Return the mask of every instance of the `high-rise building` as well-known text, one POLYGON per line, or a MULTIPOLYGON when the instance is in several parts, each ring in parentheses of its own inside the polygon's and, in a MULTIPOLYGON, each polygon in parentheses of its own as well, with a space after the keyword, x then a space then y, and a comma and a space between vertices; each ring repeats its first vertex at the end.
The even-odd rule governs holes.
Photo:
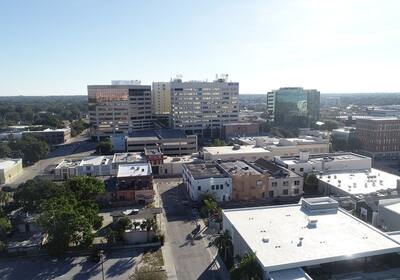
POLYGON ((172 123, 174 128, 180 129, 184 131, 188 134, 197 134, 199 137, 211 139, 215 137, 221 137, 221 128, 223 124, 238 122, 239 118, 239 103, 238 99, 239 91, 239 83, 235 82, 228 82, 225 78, 216 79, 214 82, 200 81, 194 81, 182 82, 181 78, 171 82, 172 123))
POLYGON ((361 119, 357 119, 356 124, 356 136, 360 144, 360 152, 374 158, 379 158, 398 159, 400 156, 400 119, 396 117, 370 117, 372 118, 361 119))
POLYGON ((153 113, 159 115, 163 115, 170 114, 171 112, 171 96, 170 83, 168 82, 153 82, 152 89, 152 95, 153 113))
POLYGON ((88 85, 88 99, 90 123, 90 132, 92 137, 98 139, 117 134, 126 134, 130 131, 143 130, 153 128, 152 116, 151 93, 151 86, 125 83, 114 84, 112 85, 88 85))
POLYGON ((318 121, 320 114, 320 92, 316 90, 306 90, 300 87, 286 87, 272 91, 267 94, 267 111, 269 115, 269 119, 279 125, 295 127, 309 127, 314 122, 318 121))

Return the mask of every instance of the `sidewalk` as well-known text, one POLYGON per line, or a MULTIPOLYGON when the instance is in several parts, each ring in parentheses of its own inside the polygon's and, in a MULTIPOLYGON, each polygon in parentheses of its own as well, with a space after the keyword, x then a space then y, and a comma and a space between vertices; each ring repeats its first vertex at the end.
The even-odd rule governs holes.
MULTIPOLYGON (((172 251, 168 238, 166 224, 167 222, 164 209, 161 215, 158 215, 158 223, 160 224, 160 228, 163 233, 164 233, 165 239, 164 246, 161 247, 162 254, 164 259, 164 265, 167 275, 168 279, 173 280, 177 280, 177 276, 176 271, 174 259, 172 252, 172 251)), ((155 207, 161 207, 162 209, 162 202, 160 198, 158 190, 158 186, 155 184, 155 207)))

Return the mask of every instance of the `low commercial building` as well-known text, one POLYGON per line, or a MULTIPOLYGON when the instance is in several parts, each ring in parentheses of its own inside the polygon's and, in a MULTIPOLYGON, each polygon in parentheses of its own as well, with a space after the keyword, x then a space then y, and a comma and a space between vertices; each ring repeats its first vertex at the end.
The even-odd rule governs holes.
POLYGON ((195 163, 203 163, 204 161, 200 159, 196 156, 191 155, 188 155, 184 156, 175 157, 169 156, 165 156, 163 160, 163 164, 160 166, 159 171, 159 175, 164 176, 181 176, 183 171, 183 166, 184 164, 195 163))
POLYGON ((14 178, 15 178, 22 173, 23 169, 22 163, 22 159, 21 159, 2 158, 4 159, 0 159, 0 185, 5 184, 12 182, 14 178))
POLYGON ((378 226, 384 230, 385 231, 400 231, 400 198, 395 198, 393 199, 387 199, 379 200, 378 209, 378 226))
POLYGON ((224 139, 228 139, 234 137, 256 136, 260 135, 260 124, 258 123, 242 122, 238 122, 234 123, 230 123, 222 124, 222 136, 224 139))
POLYGON ((400 265, 400 243, 386 234, 360 220, 338 207, 338 202, 328 197, 304 199, 299 204, 263 207, 230 209, 222 211, 223 223, 223 230, 227 230, 232 239, 233 249, 233 256, 241 256, 249 252, 254 252, 258 263, 264 272, 264 279, 283 279, 287 280, 302 279, 342 279, 343 275, 351 275, 352 279, 377 279, 382 276, 398 275, 400 265), (369 274, 367 267, 376 267, 373 274, 369 274), (391 269, 386 266, 388 262, 395 264, 391 269), (382 264, 382 269, 377 268, 382 264))
POLYGON ((229 174, 232 179, 232 200, 244 200, 259 199, 266 198, 268 194, 269 190, 268 185, 268 176, 264 174, 252 166, 248 163, 244 161, 232 161, 228 162, 222 162, 218 164, 229 174))
POLYGON ((303 193, 303 177, 271 161, 260 158, 252 164, 256 169, 260 171, 268 177, 268 184, 267 188, 268 192, 267 198, 279 198, 286 199, 292 197, 300 197, 303 193))
POLYGON ((112 158, 112 166, 111 175, 117 175, 119 165, 124 164, 142 163, 146 163, 148 162, 144 154, 145 153, 138 153, 140 152, 135 153, 131 152, 126 152, 128 153, 115 153, 112 158))
POLYGON ((202 154, 205 160, 242 160, 253 161, 259 158, 272 159, 276 156, 297 156, 302 152, 307 152, 310 154, 315 154, 328 153, 330 145, 328 140, 309 136, 302 138, 280 138, 282 139, 261 136, 257 137, 240 138, 235 140, 240 144, 233 146, 207 147, 203 147, 202 154))
POLYGON ((279 164, 292 171, 302 175, 312 172, 334 172, 338 171, 361 170, 366 170, 372 168, 372 161, 369 157, 353 153, 348 152, 344 153, 329 153, 325 154, 311 155, 308 153, 301 152, 299 156, 295 157, 275 157, 274 161, 279 164))
POLYGON ((68 141, 71 137, 71 129, 69 128, 57 129, 51 129, 50 128, 40 131, 26 131, 22 132, 22 135, 32 135, 39 138, 43 139, 47 144, 52 145, 56 145, 63 144, 68 141))
POLYGON ((143 152, 145 148, 150 149, 159 149, 165 155, 186 155, 198 152, 197 151, 197 135, 185 135, 182 131, 174 129, 162 129, 158 130, 136 131, 125 137, 117 136, 112 138, 113 147, 120 148, 124 146, 126 152, 143 152), (123 141, 123 144, 120 142, 123 141))
POLYGON ((361 199, 366 196, 374 195, 375 194, 383 198, 397 193, 400 180, 400 177, 390 173, 373 168, 365 170, 350 170, 335 172, 328 172, 317 176, 319 183, 319 191, 325 195, 331 195, 340 197, 343 196, 351 197, 357 200, 361 199))
POLYGON ((235 145, 233 146, 206 147, 202 147, 201 155, 204 160, 214 161, 217 160, 227 161, 240 160, 253 161, 259 158, 272 159, 274 155, 268 150, 266 148, 247 145, 239 146, 241 145, 235 145))
POLYGON ((110 176, 112 172, 112 156, 89 156, 91 157, 79 158, 67 158, 62 161, 55 167, 54 172, 54 180, 66 180, 71 178, 75 176, 110 176))
POLYGON ((112 196, 115 200, 124 201, 135 203, 143 204, 153 202, 155 193, 153 186, 153 178, 152 171, 151 167, 149 163, 136 163, 132 164, 123 164, 119 165, 117 174, 116 178, 116 189, 112 196))
POLYGON ((221 168, 218 164, 214 163, 192 163, 188 164, 183 164, 183 181, 192 200, 196 201, 200 199, 202 195, 212 195, 216 201, 227 201, 231 200, 232 190, 232 180, 227 172, 221 168))
POLYGON ((331 131, 331 135, 333 139, 343 140, 344 141, 348 142, 349 139, 353 137, 355 137, 356 129, 355 127, 343 127, 341 128, 334 129, 331 131))

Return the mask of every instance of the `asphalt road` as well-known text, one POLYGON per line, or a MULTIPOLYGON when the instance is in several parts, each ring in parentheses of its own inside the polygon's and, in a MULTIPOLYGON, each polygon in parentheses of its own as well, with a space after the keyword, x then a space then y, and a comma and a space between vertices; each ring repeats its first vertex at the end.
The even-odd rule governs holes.
POLYGON ((46 159, 41 160, 30 166, 24 168, 22 173, 10 183, 6 185, 13 187, 16 187, 20 184, 35 177, 40 174, 50 165, 58 164, 61 160, 67 156, 85 156, 89 155, 94 152, 94 149, 96 144, 92 142, 87 142, 88 138, 85 134, 81 134, 76 137, 72 138, 69 142, 64 145, 59 147, 53 151, 49 153, 46 159))
MULTIPOLYGON (((41 257, 37 258, 17 258, 10 260, 1 260, 0 265, 0 279, 5 280, 47 280, 51 279, 64 280, 84 280, 88 279, 97 280, 102 280, 102 270, 101 263, 96 263, 85 257, 75 257, 60 259, 52 259, 48 257, 41 257)), ((129 276, 134 273, 134 267, 140 260, 142 251, 130 249, 114 251, 107 254, 103 263, 104 279, 117 280, 127 280, 129 276)))
MULTIPOLYGON (((200 239, 191 239, 191 233, 196 229, 196 223, 193 217, 191 207, 183 205, 182 200, 186 200, 186 192, 183 186, 177 186, 177 181, 173 179, 155 181, 161 198, 163 207, 165 211, 167 222, 166 228, 167 232, 166 240, 167 240, 171 249, 177 277, 179 280, 204 279, 210 280, 223 279, 229 279, 225 271, 221 270, 218 263, 215 259, 216 253, 216 249, 208 246, 209 241, 208 234, 202 234, 200 239)), ((204 226, 201 230, 203 232, 204 226)))

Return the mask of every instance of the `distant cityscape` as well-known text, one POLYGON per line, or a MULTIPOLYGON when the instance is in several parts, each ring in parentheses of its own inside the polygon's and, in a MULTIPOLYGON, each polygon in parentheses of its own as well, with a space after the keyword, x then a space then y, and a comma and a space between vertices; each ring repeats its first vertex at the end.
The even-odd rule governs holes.
MULTIPOLYGON (((156 82, 144 86, 137 80, 117 80, 107 84, 87 86, 87 96, 41 97, 0 97, 0 164, 1 206, 0 227, 1 253, 7 267, 15 265, 13 256, 24 258, 21 264, 29 273, 13 272, 13 279, 33 279, 50 265, 48 259, 41 259, 40 264, 33 269, 31 257, 58 256, 60 269, 67 266, 64 256, 68 255, 81 262, 87 259, 90 267, 97 267, 95 279, 107 278, 112 270, 121 279, 347 279, 393 279, 400 274, 400 109, 399 94, 321 94, 318 90, 299 87, 283 87, 260 94, 239 94, 239 82, 229 80, 228 75, 218 75, 214 81, 185 81, 179 77, 168 82, 156 82), (128 262, 127 268, 117 267, 118 262, 128 262), (149 274, 152 278, 139 278, 149 274)), ((76 272, 77 263, 67 270, 67 278, 86 277, 86 272, 76 272)), ((6 274, 0 266, 0 279, 6 274)))

